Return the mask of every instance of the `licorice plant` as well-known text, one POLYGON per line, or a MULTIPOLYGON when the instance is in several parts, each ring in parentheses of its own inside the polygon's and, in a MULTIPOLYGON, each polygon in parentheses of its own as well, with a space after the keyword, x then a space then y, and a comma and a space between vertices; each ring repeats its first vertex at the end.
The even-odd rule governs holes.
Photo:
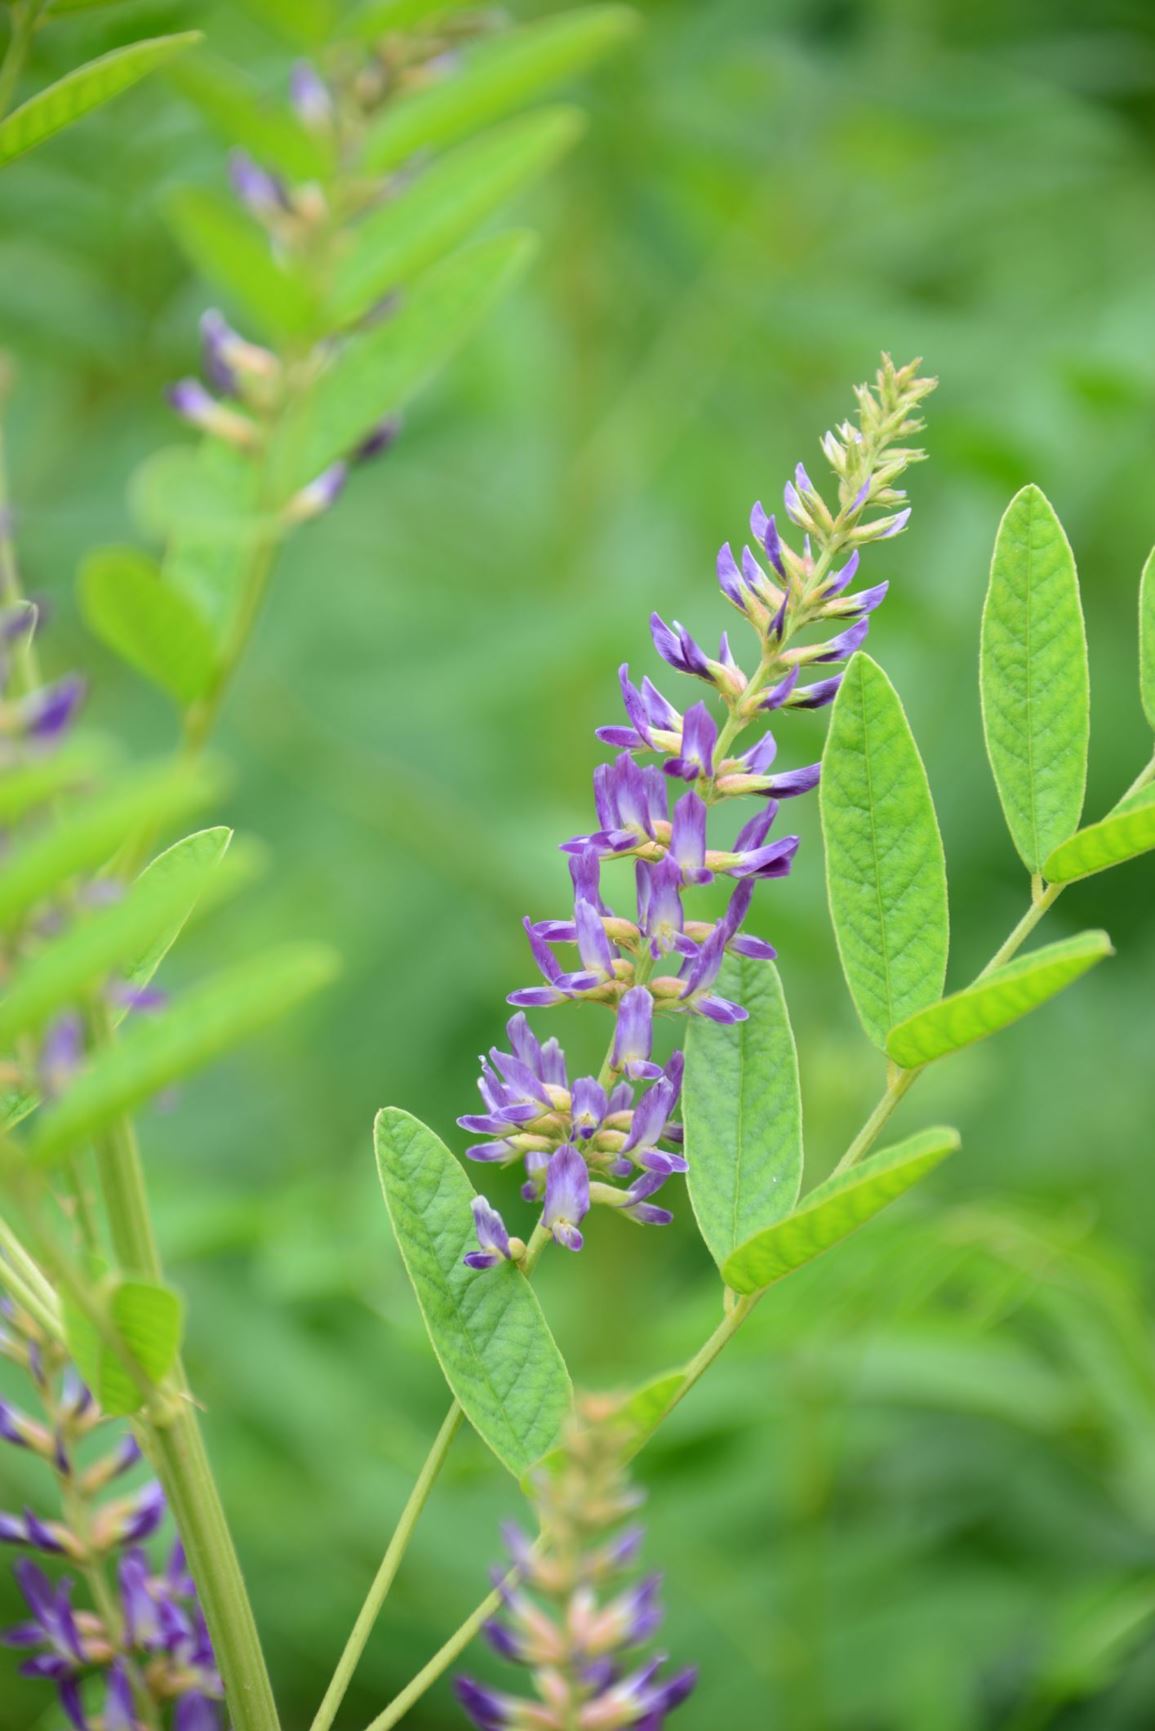
MULTIPOLYGON (((481 1110, 460 1115, 463 1160, 490 1168, 478 1194, 455 1152, 399 1105, 380 1112, 373 1140, 389 1220, 452 1400, 315 1716, 313 1731, 333 1725, 438 1473, 465 1419, 524 1488, 535 1532, 506 1528, 507 1563, 475 1611, 368 1727, 388 1731, 482 1634, 500 1658, 528 1672, 528 1692, 458 1673, 457 1700, 481 1731, 654 1731, 707 1677, 657 1651, 660 1577, 635 1572, 642 1541, 630 1464, 775 1283, 849 1236, 959 1148, 954 1129, 930 1127, 876 1152, 889 1117, 931 1063, 1014 1022, 1111 953, 1102 931, 1019 952, 1067 885, 1155 847, 1155 756, 1105 817, 1081 828, 1089 730, 1088 658, 1074 560, 1056 514, 1037 487, 1016 494, 998 530, 982 627, 981 688, 988 753, 1011 836, 1030 877, 1028 910, 976 979, 949 993, 946 864, 927 777, 897 692, 863 645, 887 594, 886 544, 908 528, 905 473, 917 460, 932 377, 886 356, 846 419, 768 508, 753 504, 749 545, 717 552, 717 593, 737 617, 712 653, 659 611, 650 620, 654 648, 680 685, 619 668, 624 717, 602 726, 591 825, 559 842, 572 878, 573 908, 524 921, 535 981, 512 990, 505 1040, 481 1060, 481 1110), (720 1280, 718 1325, 692 1357, 631 1391, 576 1394, 531 1281, 541 1256, 559 1248, 578 1279, 589 1233, 668 1225, 683 1185, 720 1280), (844 974, 864 1031, 886 1058, 885 1092, 827 1178, 804 1192, 798 1058, 772 944, 745 928, 759 886, 808 866, 785 815, 818 790, 830 911, 844 974), (601 1070, 575 1076, 547 1024, 551 1008, 573 1002, 607 1011, 601 1070), (822 763, 795 763, 790 722, 798 709, 831 711, 822 763)), ((288 104, 271 110, 232 70, 190 55, 171 76, 233 144, 230 193, 185 189, 172 205, 176 233, 231 309, 203 316, 203 374, 173 384, 171 406, 203 436, 151 458, 134 489, 144 532, 161 551, 97 548, 80 573, 81 606, 95 633, 175 701, 180 737, 171 761, 127 768, 83 725, 85 679, 41 674, 52 639, 20 581, 16 508, 0 493, 3 1134, 0 1352, 25 1378, 27 1401, 0 1403, 0 1439, 39 1466, 43 1498, 0 1515, 28 1615, 2 1637, 25 1676, 44 1681, 75 1731, 279 1731, 278 1707, 182 1361, 182 1301, 163 1276, 133 1111, 327 982, 333 959, 311 944, 289 943, 170 998, 156 975, 193 914, 246 884, 256 860, 221 827, 170 835, 218 796, 222 774, 204 755, 268 594, 277 551, 291 531, 334 506, 353 469, 385 457, 413 391, 454 351, 526 260, 522 236, 468 237, 577 137, 572 110, 508 111, 614 46, 632 27, 628 11, 600 6, 520 29, 449 5, 367 0, 323 51, 292 69, 288 104)), ((135 45, 3 118, 48 7, 22 0, 0 78, 0 160, 19 155, 191 42, 135 45)), ((1155 729, 1155 575, 1141 583, 1141 697, 1155 729)))

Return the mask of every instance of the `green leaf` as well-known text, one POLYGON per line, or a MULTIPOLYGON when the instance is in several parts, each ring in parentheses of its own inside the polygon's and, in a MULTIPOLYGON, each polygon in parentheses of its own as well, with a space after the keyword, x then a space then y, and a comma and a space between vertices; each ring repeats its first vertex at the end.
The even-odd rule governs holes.
POLYGON ((130 88, 134 84, 202 39, 200 32, 194 31, 139 41, 117 49, 79 67, 34 96, 0 123, 0 163, 13 160, 130 88))
MULTIPOLYGON (((214 892, 211 899, 215 902, 220 894, 218 870, 230 848, 234 832, 226 826, 214 826, 186 836, 160 853, 147 865, 137 881, 137 886, 185 881, 186 874, 191 874, 192 895, 174 908, 174 917, 147 945, 132 956, 125 966, 125 978, 130 986, 140 990, 149 984, 203 899, 206 883, 212 881, 214 892)), ((255 859, 250 849, 239 856, 232 854, 228 873, 224 874, 223 889, 228 892, 253 874, 255 859)))
POLYGON ((1039 873, 1047 856, 1078 827, 1085 792, 1089 736, 1089 679, 1086 641, 1074 557, 1058 517, 1039 487, 1024 487, 1010 503, 998 529, 982 623, 980 672, 984 728, 989 759, 1012 840, 1029 871, 1039 873))
POLYGON ((244 149, 263 164, 297 181, 324 180, 332 169, 332 151, 327 139, 304 126, 287 106, 268 99, 247 76, 228 63, 202 51, 173 68, 168 79, 195 106, 227 145, 244 149))
POLYGON ((58 890, 75 874, 99 869, 122 844, 142 828, 164 827, 183 818, 213 797, 219 788, 219 777, 204 766, 167 764, 139 770, 71 805, 48 826, 7 856, 0 871, 0 929, 10 929, 38 902, 58 890))
POLYGON ((751 1236, 789 1214, 798 1199, 803 1167, 802 1113, 796 1049, 780 978, 773 963, 732 955, 725 960, 717 989, 748 1009, 747 1020, 727 1027, 694 1016, 685 1039, 686 1065, 682 1101, 690 1198, 704 1239, 718 1265, 751 1236))
POLYGON ((446 145, 509 112, 559 81, 581 71, 622 42, 637 26, 637 14, 622 6, 597 6, 576 11, 489 38, 464 51, 459 66, 448 76, 427 85, 393 104, 367 132, 364 148, 364 166, 377 174, 397 165, 418 150, 446 145))
POLYGON ((462 1256, 477 1245, 471 1212, 474 1190, 457 1161, 431 1129, 401 1110, 388 1108, 379 1113, 374 1127, 377 1162, 391 1223, 432 1344, 451 1389, 480 1436, 516 1477, 538 1461, 555 1443, 573 1398, 569 1377, 531 1286, 519 1268, 509 1261, 479 1273, 463 1266, 462 1256))
POLYGON ((110 547, 94 551, 85 562, 80 572, 80 598, 83 612, 92 632, 137 670, 186 707, 206 692, 215 671, 216 649, 211 628, 190 599, 163 581, 158 566, 146 555, 132 548, 110 547))
POLYGON ((652 1379, 625 1398, 615 1415, 628 1429, 631 1438, 627 1446, 627 1456, 636 1453, 656 1430, 671 1409, 686 1384, 686 1374, 682 1369, 652 1379))
POLYGON ((842 966, 861 1022, 872 1040, 881 1048, 892 1025, 939 997, 945 980, 949 935, 945 857, 926 773, 897 693, 880 667, 861 651, 852 658, 834 705, 820 782, 820 810, 826 853, 828 896, 842 966))
POLYGON ((874 1154, 814 1189, 797 1212, 746 1242, 730 1257, 722 1271, 726 1284, 743 1295, 757 1292, 814 1259, 871 1219, 889 1203, 903 1194, 960 1146, 956 1131, 943 1127, 926 1130, 893 1147, 874 1154))
POLYGON ((462 10, 472 5, 473 0, 365 0, 364 4, 343 21, 342 32, 352 39, 371 41, 390 32, 410 29, 440 15, 462 10))
POLYGON ((1153 549, 1143 568, 1140 587, 1140 685, 1143 708, 1149 724, 1155 729, 1155 549, 1153 549))
POLYGON ((447 361, 526 266, 533 245, 524 234, 503 234, 463 249, 420 279, 420 286, 399 313, 376 328, 352 339, 294 412, 288 414, 273 443, 275 472, 286 496, 306 485, 332 462, 346 454, 384 418, 397 410, 447 361))
POLYGON ((34 1158, 45 1163, 75 1148, 108 1122, 217 1057, 278 1018, 332 979, 336 963, 331 951, 314 945, 287 944, 236 966, 189 990, 161 1015, 133 1018, 114 1045, 98 1052, 74 1080, 64 1098, 40 1116, 30 1147, 34 1158))
MULTIPOLYGON (((177 1362, 183 1331, 184 1307, 180 1296, 168 1287, 128 1278, 115 1284, 103 1299, 108 1329, 153 1386, 161 1384, 177 1362)), ((120 1354, 91 1318, 68 1300, 63 1308, 67 1344, 84 1381, 108 1416, 128 1416, 137 1412, 144 1403, 141 1389, 125 1365, 120 1354)))
POLYGON ((234 202, 207 189, 193 187, 181 189, 169 199, 165 208, 176 238, 196 269, 220 290, 267 339, 280 343, 313 334, 316 318, 315 299, 304 280, 272 255, 265 232, 234 202))
POLYGON ((894 1027, 885 1045, 892 1060, 906 1069, 915 1068, 998 1032, 1053 996, 1114 951, 1106 932, 1091 931, 1044 947, 980 977, 976 982, 894 1027))
POLYGON ((164 581, 185 596, 212 625, 219 641, 227 634, 242 598, 246 566, 262 543, 274 544, 283 529, 258 510, 258 472, 246 454, 217 440, 206 439, 199 444, 164 448, 146 461, 133 477, 130 502, 143 532, 167 542, 163 567, 164 581))
POLYGON ((0 776, 0 822, 12 824, 30 811, 91 780, 108 766, 113 754, 110 743, 97 737, 79 736, 66 741, 49 755, 7 767, 0 776))
POLYGON ((1131 798, 1123 801, 1101 821, 1078 831, 1050 854, 1044 864, 1043 873, 1049 883, 1065 883, 1089 876, 1136 857, 1155 848, 1155 788, 1147 787, 1131 798))
POLYGON ((213 838, 211 845, 196 845, 202 838, 186 838, 136 881, 122 899, 97 911, 79 915, 62 933, 26 959, 0 1003, 0 1042, 10 1042, 20 1034, 42 1028, 60 1010, 77 1002, 87 988, 118 972, 126 976, 140 970, 141 960, 159 952, 156 965, 180 932, 205 889, 209 877, 219 866, 230 831, 201 832, 213 838))
POLYGON ((353 248, 336 270, 330 308, 335 320, 344 324, 362 316, 390 289, 405 282, 461 242, 490 215, 548 169, 580 137, 585 121, 576 109, 552 109, 516 120, 434 162, 408 189, 369 215, 356 231, 353 248))

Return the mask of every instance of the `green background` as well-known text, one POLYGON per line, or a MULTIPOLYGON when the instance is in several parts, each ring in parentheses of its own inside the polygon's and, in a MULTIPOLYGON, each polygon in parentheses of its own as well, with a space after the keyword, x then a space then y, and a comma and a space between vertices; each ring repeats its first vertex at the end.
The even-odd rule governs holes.
MULTIPOLYGON (((1062 514, 1080 563, 1091 648, 1093 727, 1088 814, 1099 816, 1150 754, 1136 687, 1135 589, 1155 528, 1155 17, 1145 0, 657 0, 637 43, 589 83, 590 137, 526 209, 544 241, 530 278, 411 417, 395 453, 359 473, 339 509, 292 544, 220 737, 238 772, 224 817, 267 844, 268 876, 173 958, 172 985, 284 931, 331 940, 345 964, 334 990, 142 1123, 166 1247, 191 1306, 191 1366, 266 1635, 288 1731, 304 1730, 446 1400, 388 1234, 369 1147, 373 1110, 402 1104, 446 1134, 474 1101, 475 1054, 500 1036, 504 993, 531 978, 519 917, 561 912, 567 879, 555 842, 588 825, 595 725, 617 719, 616 664, 657 671, 645 620, 654 606, 709 635, 725 624, 712 559, 802 458, 819 474, 817 442, 885 347, 939 373, 909 533, 866 556, 867 581, 893 580, 869 644, 901 689, 930 771, 947 848, 954 933, 950 984, 969 978, 1019 915, 1027 893, 984 759, 977 692, 978 622, 994 528, 1012 491, 1034 479, 1062 514)), ((1104 924, 1120 954, 1028 1024, 943 1066, 904 1106, 896 1128, 955 1121, 966 1146, 920 1197, 778 1291, 638 1465, 650 1495, 648 1560, 667 1571, 669 1648, 704 1671, 679 1730, 900 1731, 1142 1731, 1155 1698, 1155 1374, 1148 1314, 1154 1248, 1153 865, 1149 859, 1071 890, 1048 920, 1048 937, 1104 924)), ((221 184, 224 152, 186 103, 157 80, 0 178, 0 340, 20 364, 10 427, 26 576, 55 602, 52 662, 92 668, 92 715, 148 754, 173 736, 166 706, 84 637, 73 578, 84 549, 130 533, 125 489, 140 459, 175 436, 163 384, 194 365, 194 324, 206 297, 168 236, 163 198, 177 184, 221 184)), ((543 1297, 576 1375, 594 1386, 628 1385, 691 1352, 717 1316, 717 1285, 684 1199, 667 1233, 596 1218, 582 1258, 547 1258, 543 1297)), ((801 1052, 810 1180, 824 1176, 878 1093, 881 1064, 856 1025, 828 929, 814 800, 794 805, 804 841, 792 879, 760 889, 753 925, 777 943, 801 1052)), ((456 1446, 340 1721, 362 1727, 477 1599, 518 1491, 471 1436, 456 1446)), ((219 51, 282 90, 290 51, 252 5, 130 4, 58 24, 37 47, 34 84, 127 37, 199 24, 219 51)), ((46 1725, 44 1689, 4 1683, 0 1727, 46 1725)), ((605 1024, 567 1009, 551 1020, 580 1065, 600 1051, 605 1024)), ((782 721, 783 762, 817 756, 825 716, 782 721)), ((406 1722, 431 1729, 462 1722, 444 1684, 406 1722)), ((5 1499, 26 1494, 17 1458, 0 1461, 5 1499)), ((512 1176, 488 1186, 517 1215, 512 1176)))

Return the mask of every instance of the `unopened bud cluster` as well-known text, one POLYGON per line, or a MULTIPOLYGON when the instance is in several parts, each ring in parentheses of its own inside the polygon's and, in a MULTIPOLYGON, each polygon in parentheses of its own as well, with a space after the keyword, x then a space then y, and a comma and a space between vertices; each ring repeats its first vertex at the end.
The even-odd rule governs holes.
POLYGON ((465 1676, 456 1680, 457 1697, 479 1731, 619 1731, 635 1726, 657 1731, 668 1713, 690 1694, 698 1677, 694 1666, 665 1674, 666 1655, 645 1653, 662 1623, 659 1574, 634 1575, 645 1532, 631 1520, 642 1499, 620 1464, 628 1436, 610 1402, 589 1400, 579 1403, 560 1449, 534 1476, 533 1500, 540 1529, 536 1543, 512 1524, 503 1531, 514 1569, 498 1574, 504 1608, 483 1630, 497 1655, 526 1669, 536 1698, 519 1697, 465 1676))
MULTIPOLYGON (((786 530, 758 502, 749 518, 755 546, 720 548, 715 569, 722 592, 753 633, 757 662, 744 669, 723 633, 716 658, 708 655, 681 624, 652 615, 653 645, 669 666, 706 686, 708 696, 679 711, 647 677, 636 685, 626 664, 619 671, 627 724, 601 727, 597 737, 621 752, 593 776, 597 828, 561 843, 569 861, 575 899, 571 916, 524 923, 542 982, 509 994, 519 1012, 507 1025, 509 1051, 493 1048, 481 1064, 483 1112, 458 1119, 463 1129, 485 1138, 465 1150, 475 1161, 525 1165, 524 1198, 542 1205, 540 1226, 568 1250, 582 1248, 581 1221, 596 1202, 640 1224, 665 1224, 673 1217, 652 1198, 670 1176, 687 1170, 676 1112, 684 1063, 679 1050, 662 1066, 651 1058, 655 1018, 692 1014, 729 1024, 745 1018, 745 1008, 718 993, 715 986, 726 954, 773 960, 775 948, 742 929, 757 882, 790 872, 799 838, 770 836, 782 802, 816 787, 819 764, 782 770, 767 715, 832 703, 842 678, 839 671, 802 684, 804 673, 844 663, 862 643, 889 584, 854 589, 862 549, 900 534, 910 516, 896 479, 922 452, 903 442, 923 427, 917 409, 935 382, 884 357, 873 386, 859 387, 857 424, 845 422, 821 442, 837 481, 837 504, 831 505, 800 463, 785 490, 786 530), (609 1050, 599 1075, 572 1078, 557 1040, 539 1041, 521 1010, 571 1001, 602 1005, 615 1019, 609 1050), (711 809, 739 797, 754 797, 761 806, 729 846, 711 846, 711 809), (735 885, 722 917, 712 922, 687 915, 685 895, 719 876, 735 885), (603 863, 632 861, 636 910, 620 915, 602 893, 603 863), (757 725, 759 737, 741 749, 739 737, 757 725), (576 966, 563 964, 556 950, 576 952, 576 966)), ((465 1260, 479 1269, 522 1255, 497 1211, 481 1196, 473 1206, 480 1247, 465 1260)))

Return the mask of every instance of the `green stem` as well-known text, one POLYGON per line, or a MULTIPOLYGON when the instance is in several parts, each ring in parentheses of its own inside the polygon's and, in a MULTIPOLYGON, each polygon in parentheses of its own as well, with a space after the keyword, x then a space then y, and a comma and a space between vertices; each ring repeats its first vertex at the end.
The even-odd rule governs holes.
POLYGON ((366 1731, 390 1731, 470 1645, 482 1628, 500 1609, 508 1587, 518 1579, 517 1569, 510 1572, 502 1583, 487 1595, 427 1664, 368 1727, 366 1731))
POLYGON ((462 1420, 462 1408, 454 1399, 431 1448, 403 1511, 323 1700, 312 1723, 311 1731, 329 1731, 352 1680, 355 1670, 379 1616, 421 1513, 462 1420))
POLYGON ((17 4, 12 7, 10 34, 4 57, 0 65, 0 118, 4 117, 10 108, 17 83, 23 70, 34 35, 39 7, 26 0, 24 4, 17 4))

